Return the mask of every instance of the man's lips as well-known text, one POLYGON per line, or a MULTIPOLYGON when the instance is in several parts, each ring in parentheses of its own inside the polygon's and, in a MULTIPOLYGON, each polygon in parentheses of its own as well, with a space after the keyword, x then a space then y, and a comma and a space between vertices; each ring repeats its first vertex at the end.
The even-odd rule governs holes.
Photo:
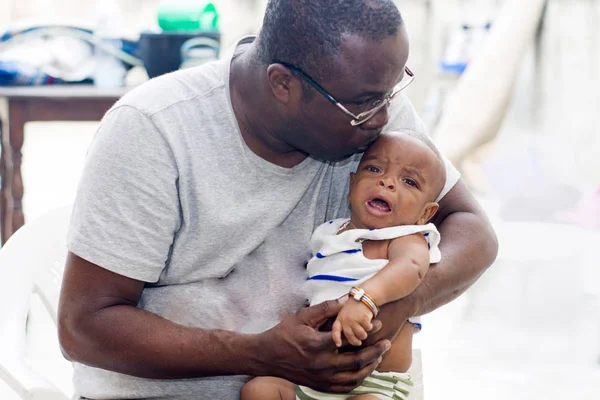
POLYGON ((380 129, 376 130, 378 131, 374 131, 374 132, 372 135, 372 139, 371 139, 366 143, 362 146, 361 146, 356 149, 360 152, 362 152, 366 151, 369 147, 371 145, 375 142, 380 135, 382 130, 380 129))

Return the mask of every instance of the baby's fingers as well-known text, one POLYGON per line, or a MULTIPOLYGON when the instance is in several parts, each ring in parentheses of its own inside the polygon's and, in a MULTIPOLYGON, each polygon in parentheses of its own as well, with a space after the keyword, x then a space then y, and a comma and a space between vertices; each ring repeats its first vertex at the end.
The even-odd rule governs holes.
POLYGON ((332 337, 334 342, 337 347, 341 347, 342 345, 342 339, 341 335, 342 331, 342 326, 340 321, 336 319, 332 327, 332 337))
MULTIPOLYGON (((373 328, 373 324, 369 321, 360 321, 360 325, 364 330, 366 335, 366 332, 370 332, 373 328)), ((362 338, 361 336, 361 339, 366 339, 366 337, 362 338)), ((356 334, 356 331, 355 332, 356 334)))
POLYGON ((344 325, 343 330, 345 336, 349 343, 354 346, 359 346, 363 343, 362 342, 355 334, 354 330, 353 329, 350 325, 344 325))
POLYGON ((360 340, 366 340, 368 337, 368 330, 367 330, 359 323, 355 322, 352 329, 354 333, 355 336, 360 340))

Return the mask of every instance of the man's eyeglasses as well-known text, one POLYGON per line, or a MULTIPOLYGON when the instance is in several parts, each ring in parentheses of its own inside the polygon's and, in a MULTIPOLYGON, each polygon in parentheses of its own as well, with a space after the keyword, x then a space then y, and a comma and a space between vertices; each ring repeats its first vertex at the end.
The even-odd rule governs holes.
POLYGON ((372 118, 384 107, 390 104, 390 103, 398 94, 409 86, 414 79, 414 73, 407 67, 405 67, 403 79, 397 84, 389 94, 386 94, 383 100, 377 100, 372 103, 370 109, 357 115, 351 112, 338 101, 318 83, 298 67, 288 63, 280 61, 273 61, 273 63, 278 63, 296 72, 304 78, 310 85, 351 119, 351 126, 358 126, 363 124, 372 118))

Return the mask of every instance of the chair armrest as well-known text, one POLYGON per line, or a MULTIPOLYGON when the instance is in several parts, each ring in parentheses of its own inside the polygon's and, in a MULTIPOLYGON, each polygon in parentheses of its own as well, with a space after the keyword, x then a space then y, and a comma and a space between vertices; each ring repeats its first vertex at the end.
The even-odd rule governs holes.
POLYGON ((9 346, 5 346, 0 353, 0 377, 20 398, 30 400, 69 400, 69 397, 26 365, 20 360, 15 352, 11 352, 9 346))

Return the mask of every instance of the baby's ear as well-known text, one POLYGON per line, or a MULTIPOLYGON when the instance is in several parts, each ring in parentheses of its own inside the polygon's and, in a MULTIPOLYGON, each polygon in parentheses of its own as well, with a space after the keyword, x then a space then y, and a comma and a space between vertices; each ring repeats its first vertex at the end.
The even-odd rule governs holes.
POLYGON ((430 202, 426 204, 424 208, 421 216, 417 223, 417 225, 424 225, 428 223, 433 217, 435 215, 439 208, 439 204, 434 202, 430 202))

